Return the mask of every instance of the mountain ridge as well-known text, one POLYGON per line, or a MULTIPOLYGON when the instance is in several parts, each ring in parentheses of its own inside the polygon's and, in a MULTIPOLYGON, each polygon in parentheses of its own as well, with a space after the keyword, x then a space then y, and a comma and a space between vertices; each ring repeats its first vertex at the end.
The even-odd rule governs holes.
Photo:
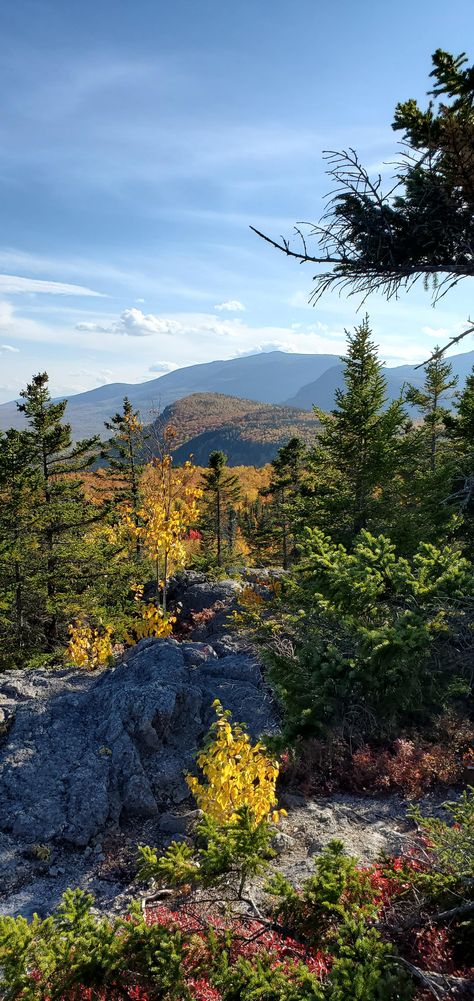
MULTIPOLYGON (((334 391, 342 382, 336 378, 335 370, 342 371, 340 356, 330 354, 302 354, 274 351, 187 366, 143 383, 111 383, 69 397, 66 413, 76 439, 96 434, 104 435, 104 422, 122 407, 123 397, 128 396, 134 408, 139 410, 145 422, 150 422, 169 405, 195 393, 216 393, 263 403, 280 404, 308 410, 315 404, 324 409, 330 409, 334 401, 334 391)), ((408 365, 383 368, 388 384, 390 399, 398 395, 404 382, 409 381, 419 385, 423 380, 423 370, 408 365)), ((15 400, 0 405, 0 430, 24 427, 24 418, 17 408, 15 400)), ((454 373, 459 375, 461 385, 474 364, 474 351, 450 357, 454 373)))

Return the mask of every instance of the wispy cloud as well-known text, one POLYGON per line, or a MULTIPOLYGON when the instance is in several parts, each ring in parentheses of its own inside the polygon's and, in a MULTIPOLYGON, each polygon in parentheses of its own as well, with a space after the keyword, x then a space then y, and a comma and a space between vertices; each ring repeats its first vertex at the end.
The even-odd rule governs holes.
POLYGON ((0 274, 0 292, 12 294, 24 294, 39 293, 55 295, 83 296, 94 297, 104 297, 103 293, 95 291, 80 285, 70 284, 54 281, 35 279, 14 275, 0 274))
POLYGON ((428 325, 422 327, 422 333, 431 337, 442 338, 451 337, 463 332, 468 327, 469 323, 467 322, 459 322, 459 321, 447 326, 432 327, 428 325))
POLYGON ((219 303, 214 306, 214 309, 221 312, 238 312, 245 311, 245 306, 238 300, 228 300, 223 302, 219 303))
POLYGON ((0 344, 0 352, 11 353, 19 353, 20 349, 8 344, 0 344))

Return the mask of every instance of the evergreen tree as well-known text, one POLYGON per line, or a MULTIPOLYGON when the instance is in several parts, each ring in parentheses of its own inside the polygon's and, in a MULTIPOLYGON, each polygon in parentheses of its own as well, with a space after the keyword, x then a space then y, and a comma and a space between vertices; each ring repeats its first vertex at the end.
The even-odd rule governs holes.
MULTIPOLYGON (((257 565, 264 565, 273 561, 275 550, 275 538, 271 503, 267 503, 262 499, 266 491, 262 491, 262 495, 252 501, 246 500, 240 513, 239 524, 243 536, 257 565)), ((280 555, 276 555, 274 559, 278 559, 280 555)))
MULTIPOLYGON (((139 524, 138 512, 141 504, 140 491, 140 474, 142 470, 142 461, 144 441, 144 426, 140 419, 139 412, 134 411, 128 397, 124 397, 122 411, 115 414, 109 421, 105 422, 106 429, 114 433, 109 441, 107 449, 102 452, 102 457, 107 458, 109 470, 116 483, 114 503, 125 501, 132 509, 132 515, 136 528, 139 524)), ((139 533, 136 537, 136 556, 140 557, 141 543, 139 533)))
POLYGON ((311 522, 322 526, 345 542, 372 523, 383 507, 384 490, 389 488, 400 467, 403 452, 402 433, 407 428, 407 418, 402 402, 398 399, 387 406, 387 389, 376 347, 372 341, 367 315, 353 334, 347 333, 348 349, 344 373, 345 388, 336 390, 336 408, 328 414, 314 407, 323 428, 311 457, 314 484, 312 498, 309 508, 311 522))
POLYGON ((47 373, 39 373, 21 394, 24 402, 18 405, 20 411, 24 413, 29 426, 29 446, 31 450, 31 467, 38 479, 36 515, 34 529, 38 568, 45 594, 43 613, 44 646, 51 653, 58 643, 65 611, 72 596, 76 596, 87 587, 87 582, 94 572, 89 559, 81 550, 81 536, 87 526, 99 520, 102 515, 101 510, 93 510, 84 497, 82 485, 77 473, 87 468, 94 460, 92 449, 100 443, 97 437, 73 444, 70 425, 63 422, 67 401, 53 403, 50 398, 47 373))
POLYGON ((334 287, 364 295, 380 289, 391 299, 403 288, 408 289, 421 277, 426 287, 431 284, 435 298, 458 284, 461 278, 474 276, 474 193, 473 170, 474 124, 474 65, 469 66, 464 52, 457 57, 438 48, 432 56, 434 87, 429 93, 434 99, 424 111, 413 98, 398 103, 391 128, 402 132, 405 150, 394 167, 394 183, 383 193, 380 178, 371 178, 353 149, 328 154, 332 193, 323 217, 318 223, 296 228, 297 241, 294 250, 288 239, 274 240, 256 230, 257 234, 278 249, 302 262, 323 265, 323 270, 316 274, 313 300, 334 287), (311 238, 317 242, 311 254, 311 238))
POLYGON ((271 515, 273 532, 279 551, 278 556, 286 570, 294 559, 296 551, 296 542, 298 531, 297 504, 307 457, 307 448, 303 441, 297 437, 292 437, 278 452, 271 464, 272 470, 271 479, 269 487, 262 491, 262 495, 271 497, 271 515))
POLYGON ((468 376, 463 391, 456 395, 454 411, 446 416, 446 435, 449 443, 453 450, 452 458, 455 468, 452 484, 452 489, 449 497, 450 507, 454 504, 462 512, 464 519, 464 525, 461 531, 471 552, 473 547, 472 520, 474 516, 474 368, 468 376))
POLYGON ((445 419, 447 437, 459 453, 467 456, 472 455, 474 448, 474 366, 472 372, 468 375, 462 392, 456 394, 454 401, 454 413, 449 413, 445 419))
POLYGON ((28 432, 11 429, 0 435, 0 627, 1 666, 11 666, 24 660, 25 652, 35 644, 35 622, 37 618, 37 596, 35 588, 33 533, 38 500, 38 475, 31 467, 32 445, 28 432))
MULTIPOLYGON (((448 362, 439 357, 435 357, 425 365, 425 381, 422 389, 409 385, 406 394, 406 402, 416 407, 423 416, 425 435, 428 448, 428 460, 432 473, 436 471, 439 447, 445 432, 445 423, 450 411, 443 404, 449 397, 457 384, 457 376, 452 377, 452 365, 448 362)), ((435 347, 435 353, 439 351, 439 347, 435 347)))
POLYGON ((202 476, 203 501, 201 507, 203 517, 202 526, 204 536, 215 550, 217 565, 221 568, 225 554, 230 556, 234 547, 235 536, 233 531, 229 532, 229 527, 231 515, 240 499, 241 492, 238 476, 230 472, 227 468, 227 455, 222 451, 212 451, 209 456, 208 469, 202 476))

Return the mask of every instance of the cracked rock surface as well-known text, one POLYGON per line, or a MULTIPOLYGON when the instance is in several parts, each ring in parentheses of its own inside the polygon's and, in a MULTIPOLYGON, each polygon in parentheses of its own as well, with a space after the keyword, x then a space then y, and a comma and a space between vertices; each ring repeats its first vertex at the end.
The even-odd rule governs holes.
POLYGON ((272 705, 257 664, 247 652, 223 652, 220 658, 209 644, 191 642, 180 644, 173 639, 141 640, 116 667, 96 675, 59 671, 11 672, 0 679, 0 709, 11 724, 0 745, 0 831, 24 843, 63 842, 82 848, 105 829, 118 829, 127 818, 149 818, 171 805, 183 802, 189 794, 182 774, 190 768, 197 749, 213 717, 211 705, 216 697, 233 713, 235 719, 246 723, 254 736, 275 726, 272 705))

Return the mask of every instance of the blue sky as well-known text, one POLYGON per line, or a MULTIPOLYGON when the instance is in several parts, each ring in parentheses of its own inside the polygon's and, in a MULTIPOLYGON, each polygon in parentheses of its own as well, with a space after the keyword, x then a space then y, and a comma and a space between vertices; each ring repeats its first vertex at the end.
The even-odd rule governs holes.
MULTIPOLYGON (((376 171, 395 155, 397 136, 389 129, 396 101, 413 96, 425 101, 431 54, 438 46, 459 53, 474 35, 473 0, 407 0, 381 5, 369 0, 341 0, 338 4, 312 0, 241 0, 237 5, 215 0, 81 0, 3 0, 0 11, 2 108, 0 118, 0 401, 12 399, 35 371, 48 369, 53 393, 74 393, 111 381, 142 381, 179 366, 280 346, 285 350, 342 352, 345 328, 357 322, 357 300, 327 296, 314 308, 308 305, 312 273, 262 244, 249 230, 250 223, 272 234, 289 233, 295 220, 319 218, 328 186, 321 150, 353 146, 376 171)), ((390 304, 374 296, 366 303, 383 358, 391 363, 423 359, 436 342, 460 330, 472 307, 466 282, 433 308, 421 288, 390 304)))

